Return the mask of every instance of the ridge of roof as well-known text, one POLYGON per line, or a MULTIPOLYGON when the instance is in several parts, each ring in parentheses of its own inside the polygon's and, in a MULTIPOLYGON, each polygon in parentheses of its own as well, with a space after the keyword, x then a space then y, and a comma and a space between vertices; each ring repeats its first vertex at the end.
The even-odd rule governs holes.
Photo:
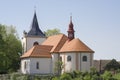
POLYGON ((47 38, 42 44, 42 45, 50 45, 53 46, 53 47, 50 52, 59 52, 60 49, 61 49, 61 47, 63 46, 63 44, 67 40, 67 36, 63 34, 54 35, 47 38), (63 42, 63 43, 62 42, 63 42), (61 44, 60 43, 61 43, 61 44), (60 44, 60 45, 59 45, 60 44))
POLYGON ((50 51, 53 52, 59 52, 59 51, 62 47, 66 41, 68 39, 66 35, 63 34, 60 40, 54 50, 55 51, 50 51))
POLYGON ((70 41, 67 40, 65 44, 63 46, 59 52, 86 52, 93 53, 95 52, 91 49, 79 39, 77 38, 74 39, 70 41))

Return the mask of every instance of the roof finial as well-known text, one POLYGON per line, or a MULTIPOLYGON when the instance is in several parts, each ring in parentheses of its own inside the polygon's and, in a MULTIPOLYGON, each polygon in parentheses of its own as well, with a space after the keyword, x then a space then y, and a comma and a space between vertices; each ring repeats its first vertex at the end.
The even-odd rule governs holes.
POLYGON ((70 13, 70 22, 72 22, 72 13, 70 13))
POLYGON ((34 13, 36 13, 36 6, 34 6, 34 13))

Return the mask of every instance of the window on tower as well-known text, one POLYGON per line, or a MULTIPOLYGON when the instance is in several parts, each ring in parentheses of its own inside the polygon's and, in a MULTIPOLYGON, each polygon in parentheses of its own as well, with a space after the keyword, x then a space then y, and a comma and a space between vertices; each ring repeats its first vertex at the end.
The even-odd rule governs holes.
POLYGON ((33 43, 33 46, 38 45, 40 44, 36 41, 36 42, 33 43))

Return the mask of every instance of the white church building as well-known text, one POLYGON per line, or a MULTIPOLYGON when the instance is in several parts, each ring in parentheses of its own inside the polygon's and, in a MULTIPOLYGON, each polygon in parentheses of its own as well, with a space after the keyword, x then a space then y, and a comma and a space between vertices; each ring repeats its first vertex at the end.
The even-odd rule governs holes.
POLYGON ((76 70, 83 71, 89 71, 90 69, 93 65, 93 56, 94 51, 91 49, 78 38, 75 38, 74 30, 74 26, 71 18, 70 23, 68 27, 68 35, 62 34, 54 35, 47 38, 44 33, 43 33, 39 27, 37 19, 36 13, 34 13, 33 21, 32 22, 30 31, 27 33, 28 32, 24 32, 24 36, 22 40, 23 50, 23 55, 19 58, 21 58, 21 72, 24 74, 52 74, 60 72, 58 71, 60 70, 56 71, 55 69, 56 67, 60 67, 61 66, 56 66, 56 63, 59 61, 61 61, 63 66, 61 71, 62 73, 67 72, 71 72, 76 70))

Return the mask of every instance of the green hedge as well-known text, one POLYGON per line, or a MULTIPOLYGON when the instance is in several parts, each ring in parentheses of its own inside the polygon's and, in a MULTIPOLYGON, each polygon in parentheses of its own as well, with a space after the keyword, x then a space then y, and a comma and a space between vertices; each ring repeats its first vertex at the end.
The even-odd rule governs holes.
POLYGON ((51 75, 26 75, 18 73, 4 74, 6 75, 1 74, 3 75, 0 75, 0 80, 120 80, 120 75, 119 77, 120 73, 119 71, 116 75, 115 73, 115 75, 108 71, 106 71, 102 74, 100 74, 97 72, 89 71, 91 72, 84 72, 74 71, 70 73, 65 73, 59 76, 51 75))

